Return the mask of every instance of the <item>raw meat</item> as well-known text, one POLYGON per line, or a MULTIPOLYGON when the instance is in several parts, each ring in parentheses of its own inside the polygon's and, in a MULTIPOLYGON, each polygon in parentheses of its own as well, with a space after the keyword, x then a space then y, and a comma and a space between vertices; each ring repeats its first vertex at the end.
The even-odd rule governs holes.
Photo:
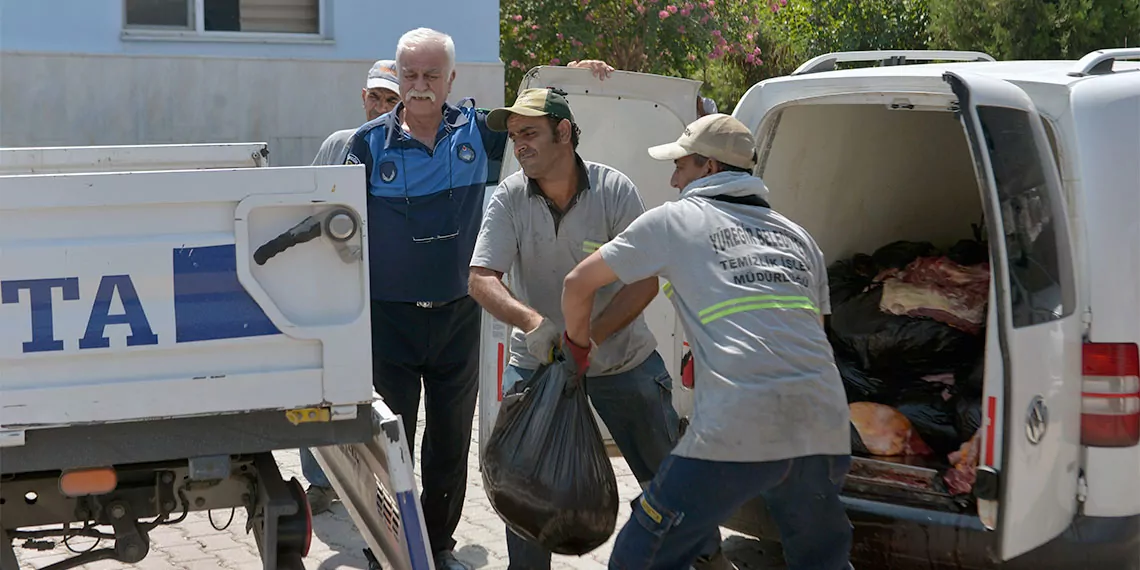
POLYGON ((920 455, 929 455, 934 453, 922 440, 906 416, 889 406, 868 402, 857 402, 849 405, 851 420, 866 448, 872 455, 885 456, 920 455))
MULTIPOLYGON (((942 384, 952 387, 955 385, 955 377, 953 373, 941 373, 943 374, 937 374, 924 376, 921 378, 924 382, 942 384)), ((949 393, 945 398, 949 399, 949 393)))
POLYGON ((877 276, 875 280, 883 282, 883 293, 879 308, 884 312, 907 317, 927 317, 972 334, 979 333, 985 321, 988 297, 990 273, 988 263, 984 263, 973 266, 962 266, 946 257, 923 257, 916 260, 901 270, 887 269, 877 276))
POLYGON ((970 440, 962 444, 958 451, 949 454, 949 460, 953 467, 945 473, 944 478, 951 495, 962 495, 970 493, 975 482, 980 448, 980 429, 970 440))

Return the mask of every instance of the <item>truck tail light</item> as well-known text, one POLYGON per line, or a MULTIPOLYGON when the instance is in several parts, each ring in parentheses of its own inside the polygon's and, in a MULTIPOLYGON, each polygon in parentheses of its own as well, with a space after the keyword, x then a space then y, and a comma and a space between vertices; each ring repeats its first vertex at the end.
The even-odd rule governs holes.
POLYGON ((62 494, 68 497, 79 497, 91 495, 103 495, 113 492, 118 484, 116 471, 111 467, 65 471, 61 475, 59 481, 59 488, 62 494))
POLYGON ((1081 436, 1082 444, 1095 447, 1131 447, 1140 443, 1140 353, 1136 344, 1120 343, 1085 343, 1083 347, 1083 356, 1081 436))

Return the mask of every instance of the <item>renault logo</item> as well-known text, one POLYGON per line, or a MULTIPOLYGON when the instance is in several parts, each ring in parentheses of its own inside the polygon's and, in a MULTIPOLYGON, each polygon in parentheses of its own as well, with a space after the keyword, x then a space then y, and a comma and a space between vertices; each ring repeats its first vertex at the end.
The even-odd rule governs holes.
POLYGON ((1036 445, 1042 440, 1047 430, 1048 418, 1048 410, 1046 404, 1041 396, 1035 396, 1029 406, 1026 418, 1026 435, 1030 443, 1036 445))

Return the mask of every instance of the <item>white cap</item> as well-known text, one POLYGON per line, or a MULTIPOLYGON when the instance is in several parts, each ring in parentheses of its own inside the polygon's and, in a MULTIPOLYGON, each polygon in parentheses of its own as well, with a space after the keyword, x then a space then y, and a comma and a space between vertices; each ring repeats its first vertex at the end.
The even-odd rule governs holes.
POLYGON ((383 88, 394 92, 400 94, 399 84, 395 67, 396 63, 392 60, 379 60, 374 63, 367 76, 366 89, 379 88, 383 88))
POLYGON ((698 154, 725 164, 741 168, 752 169, 755 164, 755 141, 749 129, 735 118, 724 114, 711 114, 700 118, 688 125, 677 141, 653 147, 648 149, 650 156, 656 160, 671 161, 693 154, 698 154))

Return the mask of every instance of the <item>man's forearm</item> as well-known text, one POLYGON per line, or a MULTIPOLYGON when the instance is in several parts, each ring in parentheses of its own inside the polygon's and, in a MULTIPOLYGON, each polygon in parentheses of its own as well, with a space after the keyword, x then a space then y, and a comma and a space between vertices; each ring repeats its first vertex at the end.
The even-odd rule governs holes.
POLYGON ((500 276, 489 270, 478 271, 473 269, 469 279, 469 290, 472 297, 488 312, 497 319, 525 331, 531 331, 541 323, 543 317, 531 308, 516 299, 502 282, 500 276))
POLYGON ((565 283, 562 298, 563 317, 566 321, 566 333, 570 340, 579 346, 589 346, 591 334, 590 316, 593 308, 595 290, 583 283, 568 278, 565 283))
POLYGON ((658 290, 658 277, 651 277, 622 287, 598 316, 591 325, 591 339, 599 345, 611 336, 629 325, 652 301, 656 297, 658 290))

